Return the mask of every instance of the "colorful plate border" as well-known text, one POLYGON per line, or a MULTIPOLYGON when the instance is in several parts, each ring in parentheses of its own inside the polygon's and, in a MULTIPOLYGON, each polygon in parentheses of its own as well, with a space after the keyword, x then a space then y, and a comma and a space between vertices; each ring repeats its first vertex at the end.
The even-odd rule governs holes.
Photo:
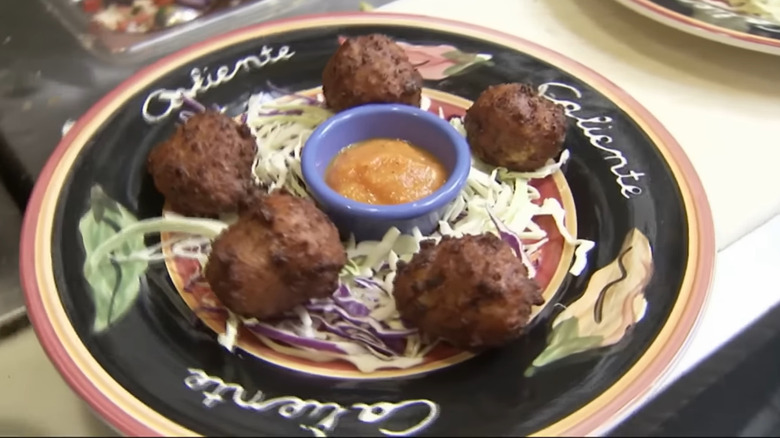
POLYGON ((108 375, 90 354, 71 325, 57 293, 51 255, 51 235, 57 199, 72 164, 94 131, 124 102, 156 77, 203 54, 251 38, 298 29, 329 25, 354 25, 377 23, 399 26, 421 26, 448 32, 467 34, 528 53, 578 77, 603 94, 633 118, 658 147, 667 161, 680 186, 689 225, 689 258, 679 297, 659 334, 633 367, 613 385, 584 407, 534 435, 592 435, 617 418, 631 405, 652 391, 654 384, 661 379, 681 350, 703 307, 712 279, 715 254, 714 228, 711 213, 703 187, 692 165, 670 133, 642 106, 614 84, 587 67, 534 43, 493 30, 453 21, 416 15, 377 13, 341 13, 305 16, 261 24, 231 32, 208 40, 168 56, 136 73, 94 105, 74 126, 58 145, 42 170, 30 199, 22 230, 20 250, 20 273, 31 321, 44 350, 67 382, 97 413, 122 434, 148 436, 195 435, 195 433, 171 421, 142 403, 108 375))
POLYGON ((690 34, 733 46, 774 55, 780 56, 780 37, 772 38, 739 31, 716 25, 681 14, 659 4, 653 0, 615 0, 619 3, 644 16, 690 34))

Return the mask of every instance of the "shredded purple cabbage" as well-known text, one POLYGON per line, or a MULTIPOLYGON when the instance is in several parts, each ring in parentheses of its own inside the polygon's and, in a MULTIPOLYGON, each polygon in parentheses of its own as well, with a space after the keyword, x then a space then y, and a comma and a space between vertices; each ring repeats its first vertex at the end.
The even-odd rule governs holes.
POLYGON ((193 112, 188 110, 181 110, 179 114, 178 118, 180 122, 184 123, 185 122, 196 113, 193 112))
POLYGON ((325 314, 337 314, 345 320, 350 322, 372 330, 380 337, 405 337, 416 333, 416 330, 410 329, 395 330, 385 326, 371 317, 359 317, 353 316, 340 306, 333 304, 310 304, 305 306, 307 310, 325 314))
POLYGON ((290 96, 301 99, 306 101, 309 105, 322 107, 323 103, 311 97, 292 92, 281 87, 274 85, 271 81, 266 81, 268 88, 277 93, 281 96, 290 96))
POLYGON ((369 308, 359 300, 354 297, 347 286, 342 283, 332 297, 335 302, 351 315, 357 317, 365 317, 369 316, 371 312, 369 308))
POLYGON ((277 110, 274 110, 260 114, 260 116, 269 116, 290 115, 300 115, 304 112, 301 110, 289 110, 283 111, 277 110))
POLYGON ((342 322, 331 323, 323 316, 315 314, 311 314, 312 319, 317 322, 318 328, 346 339, 350 339, 361 343, 366 347, 371 348, 381 354, 388 356, 393 356, 399 353, 390 348, 382 341, 365 329, 350 323, 342 322))
POLYGON ((244 324, 250 331, 287 344, 293 346, 301 347, 340 354, 349 354, 349 352, 341 348, 337 343, 329 341, 302 337, 292 332, 278 328, 263 322, 252 322, 244 324))
POLYGON ((511 230, 502 222, 496 217, 490 209, 487 209, 488 213, 492 221, 496 227, 499 234, 500 238, 510 246, 518 257, 527 265, 533 265, 524 250, 524 246, 518 235, 511 230))
POLYGON ((189 107, 195 112, 204 112, 207 108, 202 104, 196 100, 185 95, 182 95, 182 99, 183 103, 189 107))
MULTIPOLYGON (((346 342, 351 341, 361 346, 380 358, 388 359, 402 355, 406 347, 408 337, 417 333, 416 329, 395 329, 371 317, 371 309, 354 295, 349 286, 342 283, 329 299, 313 299, 303 307, 311 319, 311 327, 307 327, 308 322, 301 317, 300 310, 291 313, 281 320, 270 322, 245 322, 246 327, 253 332, 294 347, 303 347, 344 354, 350 354, 336 342, 322 339, 315 339, 298 334, 310 330, 337 336, 346 342), (291 324, 302 329, 288 330, 280 327, 291 324)), ((376 281, 364 278, 356 283, 363 293, 374 291, 380 294, 386 294, 376 281)))
POLYGON ((365 289, 369 289, 376 288, 384 291, 383 285, 371 278, 365 277, 354 277, 353 280, 357 285, 365 289))
POLYGON ((202 104, 196 100, 192 98, 182 94, 182 102, 189 109, 184 109, 179 112, 178 118, 181 123, 185 122, 196 113, 200 113, 205 111, 206 107, 202 104))

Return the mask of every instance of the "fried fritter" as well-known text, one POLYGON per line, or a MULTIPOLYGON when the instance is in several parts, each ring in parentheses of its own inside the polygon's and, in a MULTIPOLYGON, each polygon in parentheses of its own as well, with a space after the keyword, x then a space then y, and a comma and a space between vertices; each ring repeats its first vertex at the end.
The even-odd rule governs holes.
POLYGON ((441 338, 460 348, 486 348, 499 346, 519 337, 528 322, 533 305, 542 305, 544 301, 539 287, 535 281, 528 278, 526 269, 509 245, 493 234, 486 233, 479 235, 467 235, 461 238, 445 237, 436 245, 431 241, 425 242, 409 263, 400 268, 394 281, 394 294, 398 310, 402 318, 425 334, 434 338, 441 338))
POLYGON ((328 107, 337 112, 353 107, 370 103, 401 103, 419 107, 421 100, 422 76, 410 62, 404 50, 389 37, 379 34, 371 34, 347 39, 329 60, 322 74, 323 93, 328 107))
POLYGON ((272 194, 253 197, 242 210, 237 221, 227 229, 214 241, 205 272, 205 276, 213 291, 224 305, 236 314, 263 319, 278 316, 313 298, 327 298, 338 288, 339 273, 346 263, 346 253, 341 243, 336 227, 324 213, 316 207, 312 201, 277 191, 272 194))
POLYGON ((486 163, 516 171, 534 171, 561 152, 566 132, 566 117, 563 107, 550 101, 537 93, 534 88, 527 84, 511 83, 492 86, 485 90, 467 111, 464 122, 467 133, 467 139, 474 154, 486 163))
POLYGON ((147 166, 157 189, 179 214, 197 216, 213 216, 236 209, 239 202, 246 194, 251 182, 251 168, 255 157, 256 143, 248 128, 239 124, 225 115, 214 111, 206 111, 192 116, 178 127, 172 136, 155 147, 148 156, 147 166))

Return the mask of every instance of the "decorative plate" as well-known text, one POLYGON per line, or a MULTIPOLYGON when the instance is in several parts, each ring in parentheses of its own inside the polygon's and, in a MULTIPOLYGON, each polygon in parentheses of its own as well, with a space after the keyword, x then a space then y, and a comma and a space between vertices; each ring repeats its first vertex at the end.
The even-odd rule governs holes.
POLYGON ((776 55, 780 55, 780 3, 769 5, 773 0, 616 0, 620 3, 645 16, 680 30, 705 38, 738 47, 776 55))
MULTIPOLYGON (((41 173, 27 211, 21 246, 21 272, 32 322, 47 353, 69 384, 115 428, 126 435, 388 435, 581 435, 603 432, 630 406, 650 391, 681 350, 701 310, 710 284, 714 257, 713 227, 704 191, 688 159, 667 131, 639 104, 596 72, 532 43, 483 28, 426 17, 387 14, 357 13, 303 17, 249 27, 209 40, 172 55, 140 71, 100 101, 69 130, 41 173), (165 200, 155 189, 145 165, 149 149, 171 134, 189 108, 177 96, 181 91, 242 121, 251 96, 280 96, 280 90, 318 95, 322 68, 345 36, 384 32, 401 44, 424 78, 424 107, 446 118, 458 117, 488 85, 523 81, 566 109, 568 128, 561 169, 529 179, 538 227, 548 237, 533 262, 546 300, 521 338, 507 346, 475 354, 440 344, 417 354, 411 366, 362 369, 345 360, 314 361, 284 342, 268 343, 243 325, 237 333, 226 333, 226 316, 204 282, 193 281, 198 263, 170 256, 172 245, 162 245, 161 263, 132 257, 161 241, 160 235, 127 240, 111 262, 87 269, 84 262, 121 229, 164 213, 165 200), (227 337, 236 342, 232 351, 224 347, 227 337), (562 208, 546 210, 541 200, 562 208)), ((164 232, 162 244, 174 237, 164 232)))

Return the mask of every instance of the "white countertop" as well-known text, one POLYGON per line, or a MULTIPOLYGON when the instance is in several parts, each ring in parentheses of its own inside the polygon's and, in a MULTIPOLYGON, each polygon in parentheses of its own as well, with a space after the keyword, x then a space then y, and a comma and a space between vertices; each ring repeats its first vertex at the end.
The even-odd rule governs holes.
MULTIPOLYGON (((780 264, 780 214, 718 253, 716 260, 717 267, 711 291, 702 314, 691 336, 675 361, 656 387, 643 402, 647 401, 690 371, 698 364, 749 326, 780 302, 780 289, 777 285, 775 272, 780 264)), ((626 418, 643 404, 639 403, 624 412, 622 418, 626 418)))
MULTIPOLYGON (((780 292, 770 276, 780 263, 780 217, 758 228, 780 212, 780 196, 774 193, 780 182, 780 172, 774 170, 780 154, 777 137, 780 115, 780 58, 730 47, 691 36, 646 19, 609 0, 400 0, 381 9, 429 15, 469 22, 517 35, 556 50, 602 73, 648 108, 673 134, 690 157, 701 178, 713 210, 719 252, 713 292, 697 331, 664 383, 668 384, 779 301, 780 292), (754 234, 737 240, 757 228, 754 234)), ((12 337, 0 341, 0 379, 5 397, 0 397, 0 435, 71 435, 104 436, 111 433, 66 386, 40 348, 30 328, 12 337)))
POLYGON ((658 389, 661 390, 695 366, 720 346, 726 343, 780 302, 780 288, 777 284, 776 273, 780 259, 780 216, 775 217, 719 253, 716 260, 717 268, 712 289, 702 317, 680 358, 658 389))

